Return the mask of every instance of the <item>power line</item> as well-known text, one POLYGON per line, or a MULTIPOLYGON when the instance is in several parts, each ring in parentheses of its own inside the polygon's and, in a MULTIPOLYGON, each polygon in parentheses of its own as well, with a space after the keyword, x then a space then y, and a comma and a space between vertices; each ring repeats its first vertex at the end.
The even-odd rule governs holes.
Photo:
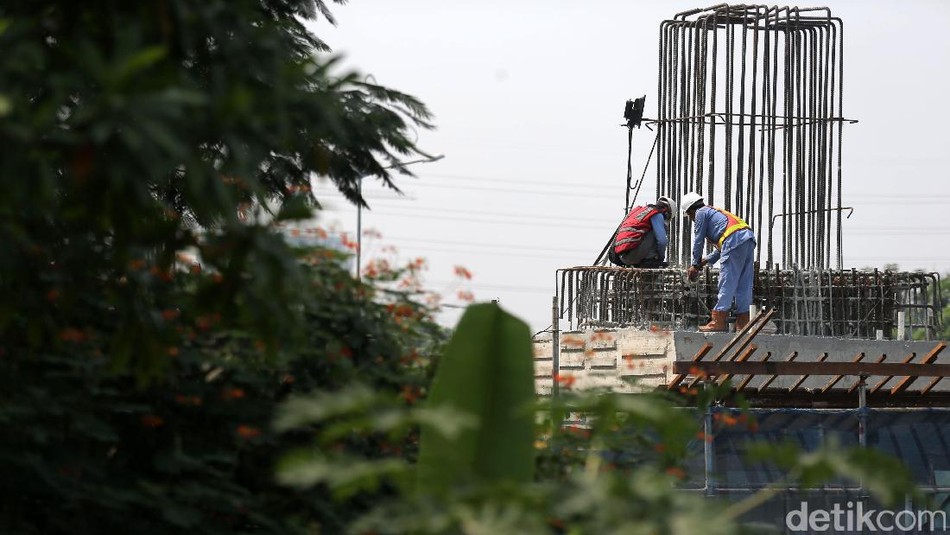
MULTIPOLYGON (((471 288, 472 290, 483 289, 487 289, 509 291, 520 292, 543 293, 553 294, 554 288, 545 288, 538 286, 518 286, 498 284, 489 284, 471 283, 466 285, 466 289, 471 288)), ((424 281, 424 285, 451 285, 456 284, 456 281, 424 281)))
MULTIPOLYGON (((432 212, 454 214, 460 213, 464 214, 481 215, 489 215, 502 217, 521 218, 525 217, 533 219, 543 219, 562 222, 566 219, 561 216, 556 216, 537 214, 493 212, 489 211, 456 209, 435 208, 418 205, 414 206, 396 205, 386 206, 387 210, 393 209, 402 210, 424 214, 432 212)), ((608 225, 612 225, 619 222, 616 221, 610 222, 599 218, 578 217, 572 215, 569 221, 586 221, 608 225)), ((388 213, 370 209, 370 212, 376 214, 383 214, 388 213)), ((381 199, 387 201, 400 199, 381 199)), ((335 211, 342 211, 340 208, 335 211)))
MULTIPOLYGON (((471 255, 486 256, 500 256, 509 258, 513 257, 524 258, 540 258, 558 260, 564 260, 571 255, 551 255, 522 253, 518 253, 507 251, 489 251, 469 250, 448 248, 436 247, 423 247, 413 246, 411 251, 428 251, 440 253, 457 253, 471 255)), ((577 254, 591 254, 589 252, 577 254)))
POLYGON ((487 177, 467 175, 441 174, 437 173, 418 173, 419 178, 430 177, 437 177, 485 182, 526 184, 535 185, 541 187, 552 186, 561 187, 591 189, 592 188, 601 189, 622 190, 622 187, 618 188, 601 184, 583 184, 564 182, 554 182, 524 181, 512 179, 487 177))
MULTIPOLYGON (((539 226, 550 227, 551 223, 543 222, 519 221, 498 221, 480 218, 455 217, 449 216, 440 216, 437 218, 427 218, 431 220, 448 220, 474 222, 489 224, 525 226, 539 226)), ((401 217, 416 218, 425 217, 425 213, 409 214, 392 213, 385 211, 375 211, 374 214, 383 215, 390 217, 401 217)), ((572 224, 564 228, 575 228, 598 230, 605 230, 605 226, 585 225, 578 225, 572 224)), ((614 227, 607 227, 611 229, 614 227)))
MULTIPOLYGON (((437 212, 435 213, 485 215, 515 218, 543 219, 562 222, 566 219, 560 216, 542 215, 538 214, 512 213, 481 211, 458 209, 449 209, 409 206, 391 206, 386 209, 394 209, 422 213, 426 213, 437 212)), ((588 218, 571 216, 569 221, 585 221, 608 224, 603 219, 595 218, 588 218)), ((382 213, 374 211, 372 213, 382 213)))
POLYGON ((407 238, 395 236, 386 237, 394 241, 421 242, 453 245, 476 246, 494 247, 511 249, 561 252, 568 253, 572 252, 586 254, 588 254, 592 251, 576 249, 552 248, 513 244, 503 244, 499 243, 495 244, 489 243, 470 242, 466 241, 465 242, 446 240, 418 239, 419 238, 407 238))
MULTIPOLYGON (((465 186, 446 184, 442 184, 427 182, 420 182, 416 185, 423 186, 422 189, 430 188, 460 190, 515 193, 519 193, 535 195, 545 195, 552 196, 592 198, 609 200, 614 197, 607 195, 586 195, 582 193, 558 192, 539 190, 516 189, 491 187, 465 186)), ((404 184, 400 184, 400 189, 403 190, 407 189, 404 184)))

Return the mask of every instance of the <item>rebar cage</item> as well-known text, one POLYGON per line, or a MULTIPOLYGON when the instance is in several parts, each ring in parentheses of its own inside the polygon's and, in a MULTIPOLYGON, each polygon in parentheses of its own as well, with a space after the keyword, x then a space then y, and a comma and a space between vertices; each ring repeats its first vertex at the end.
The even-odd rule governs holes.
MULTIPOLYGON (((702 194, 708 204, 732 211, 747 221, 757 231, 757 262, 766 267, 778 262, 781 268, 842 269, 842 214, 850 208, 842 206, 842 127, 851 120, 843 119, 843 24, 826 8, 808 8, 725 4, 680 13, 660 25, 657 118, 645 123, 657 127, 657 194, 678 198, 689 190, 702 194)), ((668 254, 671 264, 684 265, 689 260, 690 224, 682 219, 672 221, 672 242, 668 254)))
MULTIPOLYGON (((754 280, 754 305, 761 308, 776 308, 773 324, 776 333, 784 334, 873 339, 881 337, 889 339, 919 338, 928 340, 935 337, 942 327, 942 299, 938 273, 842 270, 757 270, 754 280)), ((709 312, 717 301, 719 270, 707 269, 695 283, 688 283, 681 269, 641 269, 581 266, 557 271, 559 315, 579 328, 626 327, 673 329, 694 329, 709 318, 709 312)))

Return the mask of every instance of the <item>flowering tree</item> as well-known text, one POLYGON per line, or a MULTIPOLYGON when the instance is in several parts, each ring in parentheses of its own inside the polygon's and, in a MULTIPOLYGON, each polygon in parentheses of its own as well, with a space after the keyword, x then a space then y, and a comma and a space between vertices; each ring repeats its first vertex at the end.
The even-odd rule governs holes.
MULTIPOLYGON (((437 349, 440 331, 418 305, 390 299, 415 311, 399 319, 373 296, 374 287, 356 282, 327 249, 295 251, 272 225, 307 218, 315 204, 307 186, 313 174, 329 178, 348 199, 359 204, 358 179, 373 175, 392 187, 392 163, 417 153, 412 127, 428 128, 428 110, 415 99, 342 70, 337 59, 316 55, 327 47, 303 27, 307 19, 333 20, 323 0, 161 0, 146 2, 81 2, 49 0, 0 4, 0 176, 4 193, 0 198, 0 405, 1 531, 23 533, 170 533, 199 528, 202 533, 270 532, 288 533, 344 523, 348 509, 321 499, 321 490, 299 494, 273 485, 275 453, 300 439, 293 434, 276 435, 269 426, 276 404, 292 391, 336 387, 357 379, 402 401, 422 394, 428 353, 437 349)), ((379 456, 381 447, 370 438, 350 440, 345 446, 379 456)))

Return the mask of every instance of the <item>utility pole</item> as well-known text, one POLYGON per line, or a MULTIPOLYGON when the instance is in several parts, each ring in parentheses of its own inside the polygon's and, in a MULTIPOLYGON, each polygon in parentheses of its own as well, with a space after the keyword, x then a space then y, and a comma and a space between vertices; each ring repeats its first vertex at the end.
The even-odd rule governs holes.
MULTIPOLYGON (((357 204, 357 244, 355 274, 357 280, 361 280, 361 262, 362 240, 362 204, 357 204)), ((382 169, 401 168, 414 164, 434 162, 443 159, 444 155, 424 158, 406 162, 397 162, 382 169)), ((358 192, 361 199, 362 197, 362 181, 364 177, 360 177, 358 184, 358 192)))

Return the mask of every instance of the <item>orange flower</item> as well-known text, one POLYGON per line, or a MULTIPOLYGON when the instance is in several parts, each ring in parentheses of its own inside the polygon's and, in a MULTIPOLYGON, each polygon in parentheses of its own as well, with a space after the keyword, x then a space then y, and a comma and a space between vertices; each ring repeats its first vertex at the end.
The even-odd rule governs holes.
POLYGON ((576 380, 576 376, 569 374, 562 375, 560 374, 554 375, 554 380, 566 388, 571 388, 576 380))
POLYGON ((203 315, 196 318, 195 322, 198 329, 202 331, 206 331, 210 329, 215 324, 220 321, 220 315, 216 313, 216 314, 203 315))
POLYGON ((151 414, 147 414, 140 417, 140 421, 144 426, 152 428, 156 428, 164 425, 164 419, 158 416, 151 414))
POLYGON ((167 349, 167 354, 172 357, 177 357, 180 353, 180 349, 177 347, 172 346, 167 349))
POLYGON ((572 434, 577 435, 583 438, 590 438, 591 434, 590 429, 574 425, 568 425, 564 427, 564 430, 572 434))
POLYGON ((162 318, 167 321, 173 320, 179 316, 180 312, 175 309, 166 309, 161 312, 162 318))
POLYGON ((261 435, 261 432, 259 428, 242 424, 237 427, 236 431, 238 435, 245 439, 250 439, 255 438, 261 435))
POLYGON ((666 474, 670 475, 679 479, 684 479, 686 476, 684 470, 678 467, 670 467, 665 470, 666 474))
POLYGON ((64 329, 59 333, 59 337, 62 341, 75 343, 79 343, 83 341, 87 338, 86 334, 82 331, 75 328, 70 327, 64 329))
POLYGON ((406 385, 402 388, 401 395, 406 402, 406 403, 411 404, 415 403, 420 396, 420 392, 418 388, 410 385, 406 385))
POLYGON ((56 301, 61 297, 61 293, 56 289, 52 289, 47 292, 46 297, 47 301, 51 302, 55 302, 56 301))
POLYGON ((222 399, 226 400, 243 399, 246 395, 245 390, 238 388, 232 388, 224 391, 221 395, 222 399))
POLYGON ((176 402, 181 405, 201 406, 203 402, 202 398, 196 395, 194 396, 187 396, 182 394, 178 394, 175 398, 176 402))
POLYGON ((472 279, 472 275, 469 270, 462 266, 455 266, 454 271, 455 275, 461 278, 468 280, 472 279))

